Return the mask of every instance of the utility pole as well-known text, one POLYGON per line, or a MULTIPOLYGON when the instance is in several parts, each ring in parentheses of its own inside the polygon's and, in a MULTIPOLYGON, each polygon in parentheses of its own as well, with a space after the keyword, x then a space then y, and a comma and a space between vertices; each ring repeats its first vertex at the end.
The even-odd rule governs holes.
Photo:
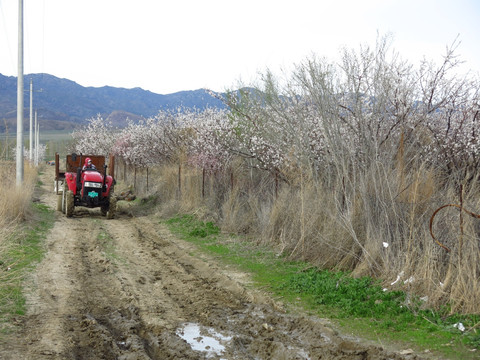
MULTIPOLYGON (((36 124, 34 128, 33 126, 32 121, 33 115, 33 80, 34 79, 30 78, 30 135, 29 137, 30 141, 29 156, 29 160, 32 164, 34 161, 34 156, 35 158, 34 149, 34 143, 36 139, 35 138, 36 124)), ((41 92, 44 90, 40 89, 35 92, 41 92)))
POLYGON ((35 153, 34 158, 35 158, 34 162, 35 166, 38 166, 39 160, 38 156, 39 154, 39 148, 38 150, 39 144, 39 125, 37 122, 37 111, 35 111, 35 153))
POLYGON ((19 0, 18 25, 18 67, 17 90, 17 140, 16 163, 16 185, 21 186, 23 182, 24 174, 23 144, 23 98, 24 94, 23 85, 23 0, 19 0))
POLYGON ((34 79, 30 78, 30 122, 29 133, 30 131, 29 138, 29 161, 33 163, 33 133, 34 131, 32 121, 33 123, 33 80, 34 79))

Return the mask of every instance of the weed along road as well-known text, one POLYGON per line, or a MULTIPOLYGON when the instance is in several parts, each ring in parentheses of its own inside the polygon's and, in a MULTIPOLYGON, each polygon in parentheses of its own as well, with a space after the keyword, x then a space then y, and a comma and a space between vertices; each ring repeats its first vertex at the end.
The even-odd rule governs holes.
MULTIPOLYGON (((102 217, 100 210, 75 209, 73 217, 68 218, 60 212, 55 212, 55 224, 46 239, 46 254, 26 282, 27 314, 19 320, 17 332, 7 339, 0 351, 0 359, 122 359, 126 360, 159 359, 419 359, 416 354, 390 350, 349 337, 341 336, 324 320, 300 315, 287 314, 282 307, 267 296, 249 286, 247 275, 234 271, 199 253, 193 245, 183 242, 170 233, 154 215, 134 216, 119 203, 116 219, 102 217)), ((56 196, 52 190, 53 170, 49 167, 42 176, 42 190, 39 196, 40 201, 56 209, 56 196)))

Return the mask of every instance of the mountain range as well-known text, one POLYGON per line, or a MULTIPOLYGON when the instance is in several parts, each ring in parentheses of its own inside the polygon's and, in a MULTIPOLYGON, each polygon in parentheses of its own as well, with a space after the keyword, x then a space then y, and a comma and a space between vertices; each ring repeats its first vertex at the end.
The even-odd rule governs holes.
MULTIPOLYGON (((30 78, 33 84, 33 109, 37 111, 37 116, 42 130, 72 130, 98 114, 120 127, 126 125, 127 118, 134 121, 156 115, 160 110, 175 110, 180 107, 203 109, 207 107, 224 108, 224 104, 205 89, 178 92, 166 95, 158 94, 139 88, 127 89, 107 86, 101 87, 84 87, 71 80, 59 78, 52 75, 42 73, 24 75, 24 85, 25 89, 24 102, 24 128, 29 123, 30 105, 30 78)), ((16 132, 17 114, 17 77, 0 75, 0 133, 9 133, 16 132)))

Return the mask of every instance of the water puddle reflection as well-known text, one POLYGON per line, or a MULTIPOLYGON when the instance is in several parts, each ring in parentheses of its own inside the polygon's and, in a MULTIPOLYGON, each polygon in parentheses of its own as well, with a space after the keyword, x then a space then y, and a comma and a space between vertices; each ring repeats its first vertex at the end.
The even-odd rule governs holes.
POLYGON ((201 326, 195 323, 184 323, 176 332, 176 334, 186 341, 195 351, 205 352, 207 356, 221 356, 225 349, 224 344, 228 343, 233 338, 219 333, 215 330, 211 328, 201 326))

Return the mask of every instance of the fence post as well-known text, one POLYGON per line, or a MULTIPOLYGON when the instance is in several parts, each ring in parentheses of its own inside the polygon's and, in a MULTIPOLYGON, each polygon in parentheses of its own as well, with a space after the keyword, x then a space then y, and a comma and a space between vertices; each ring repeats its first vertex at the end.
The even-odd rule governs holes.
POLYGON ((275 171, 275 199, 278 199, 278 171, 275 171))
POLYGON ((181 196, 181 163, 179 164, 178 177, 178 187, 179 199, 181 196))
POLYGON ((460 184, 460 214, 459 218, 460 226, 460 232, 459 251, 459 262, 461 262, 462 258, 462 254, 463 236, 464 232, 463 225, 463 184, 460 184))
POLYGON ((202 198, 206 197, 205 196, 205 168, 203 168, 202 171, 202 198))
POLYGON ((127 166, 126 162, 124 158, 122 158, 123 172, 123 180, 126 184, 127 178, 127 166))
POLYGON ((137 169, 136 165, 135 167, 134 165, 134 187, 135 191, 137 190, 136 185, 137 169))

